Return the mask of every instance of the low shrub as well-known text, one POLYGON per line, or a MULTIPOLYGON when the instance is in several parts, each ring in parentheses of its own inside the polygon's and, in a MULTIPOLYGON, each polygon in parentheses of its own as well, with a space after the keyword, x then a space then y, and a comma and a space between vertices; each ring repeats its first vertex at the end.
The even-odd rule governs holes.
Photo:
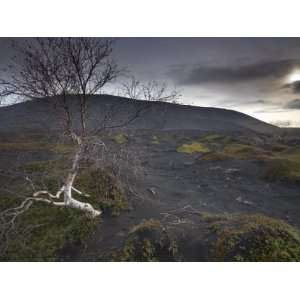
POLYGON ((117 251, 112 254, 112 261, 145 261, 149 262, 154 261, 175 261, 174 257, 177 252, 177 245, 175 241, 171 241, 167 233, 161 223, 158 220, 151 219, 143 221, 138 225, 132 228, 128 236, 122 249, 117 251))
POLYGON ((120 183, 114 175, 108 170, 104 170, 100 169, 90 170, 88 169, 80 173, 74 185, 81 190, 86 192, 90 195, 93 202, 100 207, 103 211, 108 213, 113 216, 117 216, 124 210, 129 210, 129 205, 125 195, 125 193, 120 183))

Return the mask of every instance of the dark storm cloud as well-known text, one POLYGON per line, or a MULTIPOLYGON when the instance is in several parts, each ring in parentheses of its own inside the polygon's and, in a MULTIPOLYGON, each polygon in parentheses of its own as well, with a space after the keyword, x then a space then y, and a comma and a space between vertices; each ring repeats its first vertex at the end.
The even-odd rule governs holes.
POLYGON ((300 61, 298 60, 285 59, 283 60, 269 61, 256 63, 245 65, 223 67, 209 66, 198 66, 189 70, 184 66, 178 66, 171 69, 168 73, 169 76, 174 79, 180 84, 190 85, 194 85, 202 83, 231 83, 255 80, 260 80, 268 78, 275 79, 283 77, 292 71, 294 67, 300 66, 300 61))
POLYGON ((294 99, 290 101, 283 107, 290 109, 300 109, 300 99, 294 99))
POLYGON ((296 94, 300 93, 300 81, 295 81, 289 84, 284 85, 283 87, 289 89, 294 93, 296 94))

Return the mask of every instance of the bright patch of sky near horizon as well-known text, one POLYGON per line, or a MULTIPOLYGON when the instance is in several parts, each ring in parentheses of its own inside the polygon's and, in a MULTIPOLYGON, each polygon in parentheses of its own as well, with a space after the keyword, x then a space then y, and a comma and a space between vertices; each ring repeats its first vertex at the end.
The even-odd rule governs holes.
MULTIPOLYGON (((233 109, 250 115, 264 121, 284 126, 300 126, 300 38, 121 38, 117 41, 114 54, 121 67, 128 67, 136 77, 145 80, 165 81, 171 85, 175 85, 181 90, 182 97, 180 101, 184 104, 218 107, 233 109)), ((8 39, 0 39, 0 66, 6 62, 9 56, 8 39)))

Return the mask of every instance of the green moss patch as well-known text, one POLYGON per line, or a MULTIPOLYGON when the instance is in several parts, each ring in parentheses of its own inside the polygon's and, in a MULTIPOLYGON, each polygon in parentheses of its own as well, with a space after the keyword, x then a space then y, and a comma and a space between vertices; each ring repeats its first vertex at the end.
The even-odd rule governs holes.
POLYGON ((212 255, 214 260, 221 261, 300 261, 300 234, 299 230, 282 221, 260 215, 231 215, 212 222, 209 226, 210 234, 215 234, 215 239, 212 245, 212 255))
POLYGON ((118 144, 124 144, 128 142, 128 136, 122 133, 118 133, 120 134, 117 134, 114 136, 113 137, 114 142, 118 144))
POLYGON ((139 225, 132 228, 128 236, 122 249, 115 252, 112 256, 112 261, 145 261, 149 262, 154 261, 174 261, 174 255, 176 255, 177 249, 176 242, 172 242, 169 237, 167 233, 161 223, 158 220, 150 219, 142 221, 139 225))
POLYGON ((180 153, 185 153, 189 154, 194 153, 207 153, 210 151, 208 147, 204 144, 199 142, 193 142, 189 144, 184 144, 180 146, 175 150, 180 153))
POLYGON ((154 144, 160 144, 160 141, 158 137, 154 135, 153 137, 152 135, 152 139, 151 143, 154 144))

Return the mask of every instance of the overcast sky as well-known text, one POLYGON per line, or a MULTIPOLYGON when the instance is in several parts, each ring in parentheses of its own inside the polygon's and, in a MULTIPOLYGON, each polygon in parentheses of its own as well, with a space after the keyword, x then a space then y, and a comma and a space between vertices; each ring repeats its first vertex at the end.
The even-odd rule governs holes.
POLYGON ((119 40, 116 50, 116 54, 122 64, 128 65, 131 70, 142 78, 168 81, 172 84, 176 84, 182 91, 182 103, 203 106, 213 106, 234 109, 251 115, 268 122, 273 122, 285 125, 300 126, 300 38, 294 38, 150 38, 128 38, 119 40))
MULTIPOLYGON (((161 80, 177 86, 182 92, 181 103, 190 104, 201 106, 210 106, 234 109, 251 115, 265 121, 283 125, 300 126, 300 38, 122 38, 117 41, 114 53, 115 57, 120 65, 129 69, 139 78, 146 80, 161 80)), ((8 39, 0 39, 0 64, 4 64, 9 56, 8 39)))

